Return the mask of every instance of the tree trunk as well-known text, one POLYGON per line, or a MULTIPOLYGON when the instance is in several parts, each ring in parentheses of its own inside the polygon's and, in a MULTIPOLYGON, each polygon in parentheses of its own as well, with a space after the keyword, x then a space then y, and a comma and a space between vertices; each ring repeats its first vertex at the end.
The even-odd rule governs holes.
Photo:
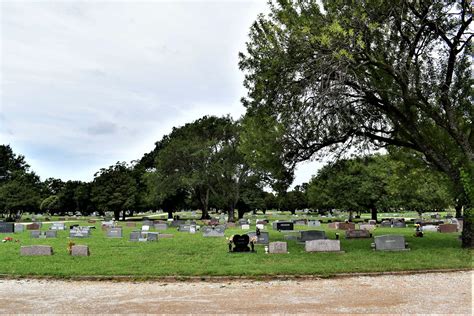
POLYGON ((353 210, 349 210, 349 217, 348 221, 351 222, 352 222, 353 218, 353 210))
POLYGON ((295 215, 296 212, 297 211, 293 209, 291 210, 290 211, 292 215, 295 215))
POLYGON ((457 218, 461 218, 462 216, 462 204, 460 203, 456 203, 455 208, 455 217, 457 218))
POLYGON ((245 213, 244 209, 242 208, 237 210, 238 215, 238 219, 242 219, 245 213))
POLYGON ((172 219, 173 217, 173 211, 171 210, 172 211, 169 210, 167 211, 168 215, 168 219, 172 219))
POLYGON ((114 211, 114 219, 117 221, 121 220, 120 219, 120 211, 114 211))
POLYGON ((264 209, 266 208, 262 209, 263 214, 265 215, 266 213, 266 209, 264 209))
POLYGON ((377 221, 377 209, 374 205, 371 209, 371 219, 377 221))
POLYGON ((232 206, 228 211, 228 222, 235 222, 234 215, 234 209, 232 206))
POLYGON ((209 189, 208 188, 204 197, 200 198, 202 209, 202 214, 201 219, 210 219, 210 216, 208 212, 209 191, 209 189))
POLYGON ((122 215, 122 220, 125 221, 126 221, 126 212, 127 211, 123 210, 122 215))
POLYGON ((464 211, 463 222, 463 229, 461 237, 462 239, 462 247, 465 248, 473 248, 473 240, 472 231, 474 220, 473 221, 474 213, 473 209, 467 209, 467 207, 464 211))

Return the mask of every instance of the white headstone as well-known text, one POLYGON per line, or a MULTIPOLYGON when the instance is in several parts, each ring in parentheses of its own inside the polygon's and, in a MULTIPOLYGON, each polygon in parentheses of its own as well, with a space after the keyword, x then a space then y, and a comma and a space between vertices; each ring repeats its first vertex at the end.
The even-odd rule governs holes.
POLYGON ((241 228, 242 230, 246 230, 250 229, 250 225, 246 224, 242 225, 241 224, 241 228))

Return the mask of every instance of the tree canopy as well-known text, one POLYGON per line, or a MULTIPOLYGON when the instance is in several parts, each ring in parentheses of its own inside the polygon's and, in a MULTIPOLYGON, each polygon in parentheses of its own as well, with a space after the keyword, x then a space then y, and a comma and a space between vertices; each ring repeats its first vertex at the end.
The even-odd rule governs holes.
MULTIPOLYGON (((405 147, 421 153, 425 163, 445 173, 451 180, 458 193, 466 196, 466 187, 460 179, 463 171, 471 184, 474 178, 470 171, 474 162, 474 146, 471 68, 470 48, 472 13, 469 1, 411 1, 407 0, 385 1, 322 1, 322 7, 314 0, 280 0, 270 2, 271 13, 267 16, 261 15, 252 26, 246 53, 240 54, 240 68, 246 72, 245 86, 249 89, 248 95, 243 101, 249 115, 257 125, 271 117, 280 132, 276 143, 281 144, 283 160, 294 163, 334 152, 341 153, 349 148, 372 149, 392 145, 405 147)), ((470 216, 467 210, 463 234, 463 246, 472 246, 470 216)), ((263 156, 269 155, 264 148, 253 148, 263 156)), ((472 207, 472 200, 466 199, 466 208, 472 207)))

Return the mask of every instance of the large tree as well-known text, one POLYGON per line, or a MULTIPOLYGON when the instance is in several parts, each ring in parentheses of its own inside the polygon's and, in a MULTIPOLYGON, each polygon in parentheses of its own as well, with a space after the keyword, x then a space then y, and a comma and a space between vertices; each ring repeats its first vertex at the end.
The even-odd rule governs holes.
MULTIPOLYGON (((246 54, 241 54, 240 66, 246 73, 245 84, 249 91, 244 103, 254 120, 271 118, 280 132, 277 144, 282 144, 284 160, 294 162, 312 158, 317 154, 344 150, 350 147, 371 148, 392 145, 405 147, 422 153, 425 163, 443 172, 450 178, 459 195, 466 196, 466 188, 473 184, 474 145, 471 67, 470 50, 472 12, 469 1, 448 1, 434 0, 354 1, 332 0, 322 1, 322 7, 314 0, 279 0, 270 4, 271 13, 267 16, 260 16, 252 26, 246 54)), ((472 247, 472 216, 469 211, 473 204, 472 198, 465 198, 463 246, 472 247)))
POLYGON ((97 210, 104 213, 107 212, 113 212, 116 220, 120 220, 120 214, 122 214, 123 220, 125 220, 127 211, 134 208, 136 205, 136 181, 133 176, 131 167, 123 162, 117 162, 116 164, 111 166, 108 168, 103 168, 98 172, 95 175, 91 190, 91 200, 95 203, 97 210))

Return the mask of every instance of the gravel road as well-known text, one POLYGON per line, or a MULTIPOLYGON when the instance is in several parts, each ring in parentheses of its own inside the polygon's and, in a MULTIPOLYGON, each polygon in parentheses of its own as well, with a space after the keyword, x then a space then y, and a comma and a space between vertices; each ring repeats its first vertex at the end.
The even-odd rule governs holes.
POLYGON ((250 313, 254 314, 283 313, 371 313, 438 314, 443 313, 471 315, 473 298, 472 287, 473 271, 403 275, 365 276, 328 279, 276 281, 184 282, 130 282, 84 281, 20 280, 0 279, 0 314, 35 314, 72 313, 79 314, 102 313, 160 313, 235 314, 250 313))

